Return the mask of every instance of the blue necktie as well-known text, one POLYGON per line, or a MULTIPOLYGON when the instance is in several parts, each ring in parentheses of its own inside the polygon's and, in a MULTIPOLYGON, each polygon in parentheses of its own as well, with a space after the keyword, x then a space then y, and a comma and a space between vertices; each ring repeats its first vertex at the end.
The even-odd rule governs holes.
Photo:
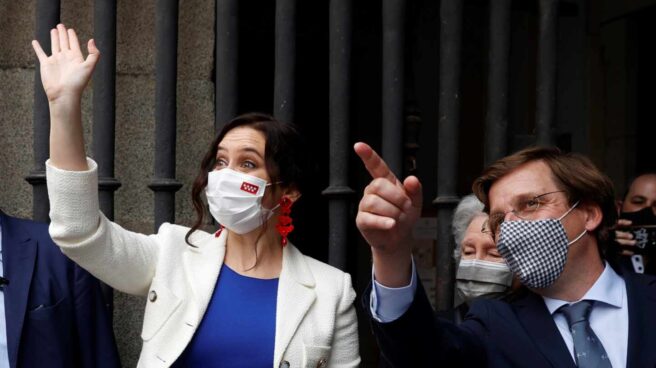
POLYGON ((589 317, 592 307, 592 301, 588 300, 584 300, 573 304, 561 307, 558 312, 563 313, 567 320, 573 340, 575 361, 578 367, 587 368, 613 368, 602 344, 591 328, 589 321, 589 317))

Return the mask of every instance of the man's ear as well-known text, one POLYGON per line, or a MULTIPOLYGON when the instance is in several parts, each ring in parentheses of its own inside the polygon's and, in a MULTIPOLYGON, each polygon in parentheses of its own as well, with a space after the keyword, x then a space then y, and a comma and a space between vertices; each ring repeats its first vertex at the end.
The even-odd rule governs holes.
POLYGON ((585 217, 585 228, 588 232, 592 232, 596 230, 600 225, 603 219, 603 213, 601 209, 598 205, 594 204, 583 204, 580 208, 584 211, 585 217))

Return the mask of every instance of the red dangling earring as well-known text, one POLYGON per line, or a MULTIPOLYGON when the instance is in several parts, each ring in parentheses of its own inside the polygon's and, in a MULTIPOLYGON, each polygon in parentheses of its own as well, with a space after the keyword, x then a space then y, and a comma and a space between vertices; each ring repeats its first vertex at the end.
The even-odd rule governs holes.
POLYGON ((284 196, 279 200, 280 209, 280 213, 278 217, 278 223, 276 226, 277 231, 279 232, 282 238, 281 243, 283 247, 287 245, 288 240, 287 239, 288 234, 294 230, 294 226, 292 224, 292 219, 290 215, 293 203, 289 197, 284 196))

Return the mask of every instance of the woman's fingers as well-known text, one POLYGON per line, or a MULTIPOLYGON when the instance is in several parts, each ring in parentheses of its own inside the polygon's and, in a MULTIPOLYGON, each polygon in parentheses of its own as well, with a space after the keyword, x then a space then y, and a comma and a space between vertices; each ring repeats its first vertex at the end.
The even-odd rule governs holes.
POLYGON ((57 27, 59 39, 60 50, 63 52, 70 50, 70 48, 68 36, 65 26, 62 24, 58 24, 57 27))
POLYGON ((78 38, 75 31, 72 28, 67 30, 67 32, 69 43, 70 50, 76 53, 80 56, 82 56, 82 55, 78 38))
POLYGON ((59 33, 57 29, 53 28, 52 30, 51 28, 51 50, 53 55, 54 55, 60 52, 59 33))
POLYGON ((45 63, 47 56, 40 45, 38 41, 34 40, 33 39, 32 44, 33 48, 41 64, 45 63))
POLYGON ((95 44, 95 41, 91 38, 88 42, 87 46, 88 52, 89 53, 85 61, 85 64, 90 64, 94 67, 100 56, 100 52, 95 44))

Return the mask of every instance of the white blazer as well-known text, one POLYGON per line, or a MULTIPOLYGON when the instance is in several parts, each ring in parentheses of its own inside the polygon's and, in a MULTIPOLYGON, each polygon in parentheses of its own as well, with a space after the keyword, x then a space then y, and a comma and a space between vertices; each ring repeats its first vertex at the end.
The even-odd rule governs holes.
MULTIPOLYGON (((195 232, 190 240, 197 248, 189 246, 183 239, 190 228, 164 223, 157 233, 149 236, 128 231, 104 217, 99 209, 97 189, 97 164, 88 158, 89 170, 80 172, 60 170, 46 163, 47 180, 51 209, 50 235, 66 255, 101 280, 118 290, 132 294, 147 296, 142 333, 143 344, 138 367, 168 367, 180 356, 192 338, 203 317, 213 292, 225 253, 226 231, 218 237, 201 231, 195 232)), ((284 248, 277 298, 275 342, 273 367, 355 367, 360 363, 356 314, 353 304, 355 295, 349 274, 301 254, 291 243, 284 248)))

